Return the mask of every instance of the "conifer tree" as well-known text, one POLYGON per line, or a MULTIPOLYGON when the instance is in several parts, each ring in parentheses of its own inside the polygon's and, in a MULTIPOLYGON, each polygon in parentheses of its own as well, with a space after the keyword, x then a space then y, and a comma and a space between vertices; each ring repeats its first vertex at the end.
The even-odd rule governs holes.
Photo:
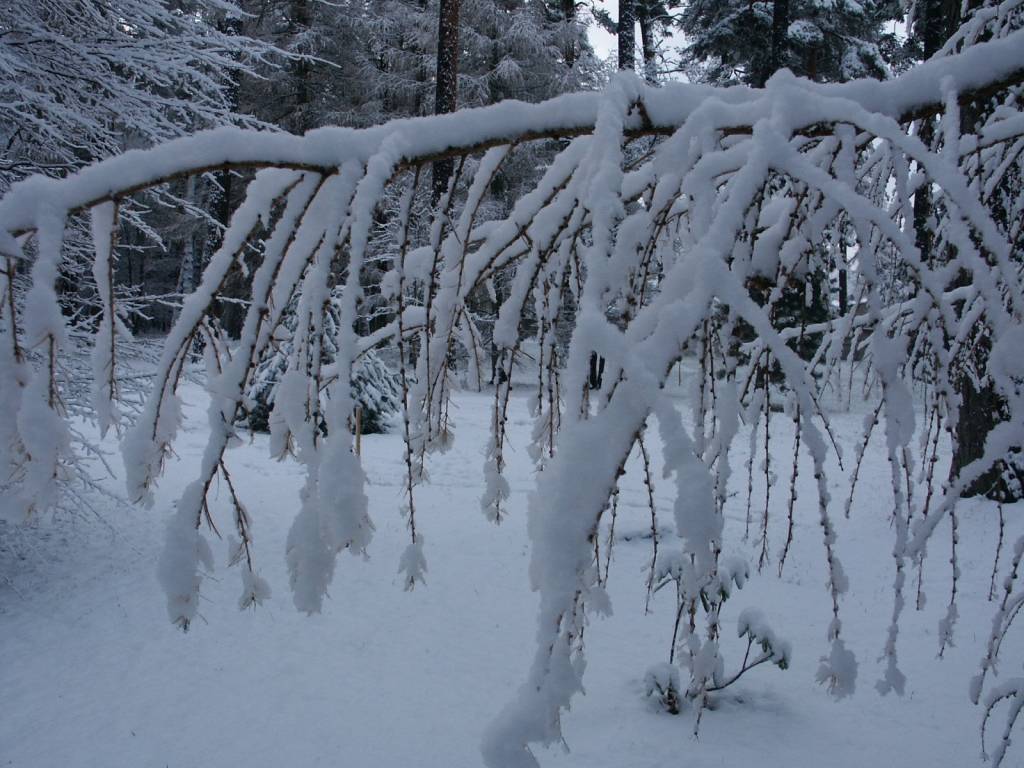
POLYGON ((886 28, 886 23, 903 17, 902 9, 897 1, 881 0, 823 2, 819 0, 779 0, 775 2, 747 2, 743 0, 693 0, 685 5, 679 19, 679 25, 689 41, 683 52, 684 64, 704 81, 720 84, 741 83, 761 86, 776 69, 787 68, 796 74, 821 82, 835 82, 864 77, 884 78, 889 70, 887 55, 898 45, 894 33, 886 28))

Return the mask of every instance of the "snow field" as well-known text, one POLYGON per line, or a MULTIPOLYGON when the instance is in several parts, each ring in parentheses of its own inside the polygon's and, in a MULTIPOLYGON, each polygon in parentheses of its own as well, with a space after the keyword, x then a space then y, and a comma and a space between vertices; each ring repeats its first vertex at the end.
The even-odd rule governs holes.
MULTIPOLYGON (((533 648, 537 600, 528 588, 525 505, 535 477, 525 449, 530 427, 525 397, 517 392, 510 409, 509 516, 496 527, 480 513, 481 470, 491 397, 458 393, 456 445, 429 463, 431 482, 418 490, 418 524, 426 539, 427 585, 407 594, 396 565, 408 538, 400 515, 403 464, 399 434, 363 438, 363 462, 376 533, 366 561, 342 556, 321 616, 298 615, 287 592, 284 540, 298 503, 301 467, 268 461, 265 436, 228 452, 236 488, 252 513, 257 570, 270 583, 274 596, 256 611, 237 611, 238 575, 226 568, 228 544, 213 537, 217 569, 203 580, 201 618, 186 635, 169 627, 155 568, 169 508, 197 467, 205 442, 203 391, 191 385, 184 390, 186 434, 160 485, 154 510, 111 511, 112 529, 82 521, 42 524, 34 544, 16 541, 2 556, 24 556, 9 583, 0 583, 0 683, 8 704, 0 721, 0 765, 24 768, 132 766, 478 766, 480 734, 521 682, 533 648)), ((769 535, 772 563, 758 576, 755 535, 742 542, 746 511, 744 456, 737 454, 726 523, 726 553, 746 555, 753 577, 722 609, 726 671, 739 664, 745 645, 734 631, 741 609, 755 606, 794 651, 788 672, 764 664, 722 693, 694 739, 692 710, 670 717, 642 697, 645 668, 667 659, 674 608, 669 587, 653 598, 651 615, 643 616, 650 521, 635 455, 622 485, 609 585, 615 614, 588 625, 586 689, 562 723, 571 752, 538 750, 543 765, 607 768, 654 766, 962 766, 979 764, 978 711, 967 699, 968 680, 977 669, 994 606, 986 601, 997 529, 994 505, 968 501, 961 507, 961 596, 957 643, 937 662, 938 624, 948 599, 948 558, 935 551, 925 564, 926 610, 905 614, 898 651, 909 682, 903 699, 874 692, 892 601, 888 470, 881 445, 870 446, 850 521, 841 518, 845 481, 831 476, 839 553, 852 585, 841 606, 847 642, 860 663, 856 695, 837 703, 813 681, 831 612, 810 466, 802 467, 795 540, 781 580, 775 575, 788 491, 787 421, 778 417, 779 438, 769 535)), ((671 529, 671 486, 660 477, 660 447, 651 440, 664 553, 679 545, 671 529)), ((859 431, 860 413, 833 416, 849 457, 859 431)), ((1008 540, 1023 528, 1012 507, 1006 509, 1008 540)), ((214 514, 227 511, 226 489, 220 488, 214 514)), ((754 531, 762 491, 755 474, 754 531)), ((1020 663, 1009 642, 1004 667, 1020 663)), ((932 549, 949 542, 940 530, 932 549)))

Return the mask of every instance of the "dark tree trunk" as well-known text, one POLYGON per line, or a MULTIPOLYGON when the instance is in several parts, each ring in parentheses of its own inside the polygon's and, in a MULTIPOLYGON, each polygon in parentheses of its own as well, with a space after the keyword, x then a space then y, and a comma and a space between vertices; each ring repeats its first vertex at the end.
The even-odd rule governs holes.
MULTIPOLYGON (((844 264, 839 270, 839 293, 838 297, 839 305, 839 312, 840 316, 846 315, 849 310, 848 303, 848 273, 844 264)), ((844 255, 839 257, 845 260, 844 255)))
POLYGON ((602 385, 605 366, 605 359, 596 353, 592 353, 590 358, 589 365, 588 386, 592 389, 599 389, 602 385))
MULTIPOLYGON (((293 114, 289 121, 291 130, 296 133, 303 134, 312 127, 310 121, 309 106, 311 102, 309 81, 310 73, 310 65, 308 59, 302 58, 294 62, 293 70, 295 85, 295 104, 293 114)), ((299 35, 308 30, 310 26, 310 16, 308 0, 293 0, 292 7, 292 35, 299 35)))
MULTIPOLYGON (((223 234, 227 229, 236 206, 233 197, 233 171, 225 170, 217 174, 220 190, 218 190, 219 197, 215 207, 216 217, 222 229, 213 238, 212 251, 216 252, 223 241, 223 234)), ((243 315, 239 304, 232 302, 216 302, 213 313, 219 321, 221 326, 231 338, 238 338, 242 327, 243 315)), ((233 263, 220 292, 226 298, 244 298, 248 293, 248 278, 241 270, 237 263, 233 263)))
MULTIPOLYGON (((561 0, 561 11, 564 23, 568 25, 575 21, 576 11, 576 5, 575 0, 561 0)), ((570 68, 574 66, 578 55, 576 38, 573 37, 567 40, 564 53, 566 65, 570 68)))
MULTIPOLYGON (((435 101, 435 114, 443 114, 455 111, 457 104, 458 80, 460 0, 440 0, 438 31, 438 40, 435 101)), ((450 158, 435 161, 432 170, 432 186, 433 198, 435 202, 440 199, 447 189, 454 167, 454 160, 450 158)))
MULTIPOLYGON (((939 50, 947 38, 949 33, 949 21, 944 17, 949 0, 923 0, 919 5, 918 33, 921 37, 923 58, 927 60, 939 50)), ((920 252, 921 260, 930 266, 933 258, 934 237, 929 219, 932 213, 932 198, 930 186, 925 184, 915 192, 913 211, 916 244, 920 252)), ((930 145, 934 137, 933 120, 927 119, 920 124, 918 136, 923 143, 930 145)))
MULTIPOLYGON (((964 467, 983 456, 986 441, 990 432, 1006 418, 1006 404, 986 378, 963 375, 958 381, 957 390, 961 400, 954 437, 950 477, 955 478, 964 467)), ((928 60, 938 52, 961 22, 959 1, 954 0, 922 0, 915 30, 921 39, 923 57, 928 60)), ((964 497, 981 496, 1008 502, 1021 499, 1022 464, 1018 458, 1009 462, 1000 462, 961 492, 964 497)), ((931 220, 933 213, 933 201, 930 187, 926 184, 916 192, 913 211, 916 243, 923 261, 930 265, 944 255, 936 252, 931 220)), ((970 352, 973 358, 966 364, 967 370, 982 371, 986 369, 991 346, 991 339, 983 337, 975 340, 970 352)), ((965 128, 978 125, 983 119, 987 105, 968 105, 960 116, 965 128)), ((929 145, 934 139, 934 123, 930 120, 922 124, 918 136, 924 142, 929 145)), ((1005 232, 1008 224, 1004 211, 992 210, 993 216, 1005 232)), ((978 2, 970 2, 968 8, 976 7, 978 2)))
MULTIPOLYGON (((913 220, 915 231, 915 243, 920 253, 921 261, 929 266, 932 264, 933 236, 930 220, 932 208, 932 198, 930 186, 926 183, 915 192, 913 208, 913 220)), ((926 144, 931 144, 934 134, 931 120, 927 120, 922 123, 918 132, 918 137, 926 144)))
MULTIPOLYGON (((950 471, 951 479, 957 477, 964 467, 983 456, 987 437, 993 428, 1006 419, 1006 404, 989 382, 985 382, 979 387, 971 376, 963 376, 958 386, 961 402, 954 438, 954 449, 950 471)), ((962 492, 963 497, 985 496, 998 501, 1013 502, 1021 499, 1022 482, 1024 478, 1024 463, 1018 453, 1008 462, 999 461, 962 492)), ((977 341, 972 350, 974 366, 984 365, 990 352, 990 341, 986 338, 977 341)))
MULTIPOLYGON (((223 241, 223 235, 227 229, 236 206, 233 181, 235 172, 228 170, 222 170, 216 174, 217 183, 211 195, 214 201, 211 206, 215 217, 220 225, 219 230, 215 229, 210 233, 209 252, 216 252, 223 241)), ((241 329, 242 319, 239 305, 229 302, 220 302, 215 304, 213 314, 230 337, 236 338, 241 329)), ((247 294, 246 280, 235 263, 231 271, 238 271, 237 275, 229 275, 220 294, 229 298, 240 298, 247 294)), ((220 30, 229 35, 239 35, 243 31, 241 19, 233 17, 227 17, 218 25, 220 30)), ((236 79, 230 86, 229 104, 233 110, 238 109, 239 99, 239 84, 236 79)))
POLYGON ((787 60, 788 44, 788 31, 790 12, 790 5, 789 0, 776 0, 773 4, 772 29, 769 54, 764 71, 759 76, 755 85, 762 88, 773 73, 784 67, 787 60))
MULTIPOLYGON (((986 441, 990 432, 1008 417, 1008 405, 996 390, 991 380, 986 377, 963 375, 957 383, 957 391, 961 398, 956 432, 954 438, 951 478, 957 476, 962 468, 983 456, 986 441)), ((1007 461, 1001 461, 961 492, 964 497, 982 496, 1005 502, 1020 501, 1024 496, 1024 458, 1015 452, 1007 461)), ((1022 191, 1022 180, 1014 174, 1008 174, 990 198, 989 207, 991 215, 1004 233, 1010 230, 1010 214, 1003 202, 1017 199, 1022 191)), ((972 358, 968 362, 968 370, 981 371, 986 370, 991 350, 991 339, 987 336, 980 336, 968 345, 972 358)), ((978 125, 981 121, 981 105, 970 105, 962 111, 965 125, 978 125)))
POLYGON ((641 33, 641 42, 645 80, 654 85, 657 81, 656 72, 656 52, 654 34, 654 19, 646 2, 640 2, 636 7, 641 33))
POLYGON ((635 54, 636 0, 620 0, 617 27, 618 61, 618 70, 628 69, 635 70, 635 54))
MULTIPOLYGON (((935 55, 961 23, 960 12, 960 3, 956 0, 920 0, 918 7, 920 15, 916 25, 916 31, 921 40, 923 57, 926 61, 935 55)), ((915 193, 913 214, 916 244, 920 252, 922 261, 931 266, 934 256, 934 237, 929 219, 932 213, 932 196, 930 186, 924 185, 915 193)), ((920 124, 918 136, 923 143, 930 146, 934 137, 934 120, 928 119, 920 124)))

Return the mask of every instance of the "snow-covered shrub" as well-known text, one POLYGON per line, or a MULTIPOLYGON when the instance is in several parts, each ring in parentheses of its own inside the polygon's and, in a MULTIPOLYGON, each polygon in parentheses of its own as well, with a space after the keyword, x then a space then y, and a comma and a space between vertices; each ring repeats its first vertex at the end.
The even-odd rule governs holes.
MULTIPOLYGON (((352 369, 352 398, 360 420, 359 429, 364 434, 381 433, 387 431, 389 423, 401 408, 402 392, 398 377, 375 350, 368 349, 359 357, 352 369)), ((277 337, 255 369, 246 391, 242 419, 249 429, 260 432, 271 432, 270 418, 281 382, 287 372, 295 343, 294 334, 298 321, 294 311, 287 315, 278 328, 277 337)), ((321 364, 328 367, 334 364, 337 351, 333 344, 336 333, 337 314, 333 302, 323 318, 326 330, 324 343, 321 347, 321 364)), ((325 387, 321 392, 320 411, 324 409, 325 387)), ((326 425, 322 420, 318 428, 326 434, 326 425)))
POLYGON ((649 698, 656 698, 659 705, 671 714, 678 714, 680 710, 681 699, 679 671, 678 667, 670 663, 662 662, 649 667, 644 676, 644 683, 645 695, 649 698))
POLYGON ((749 608, 742 610, 737 619, 738 637, 747 639, 747 647, 736 671, 727 672, 721 649, 721 625, 723 609, 735 589, 741 589, 749 577, 749 570, 745 561, 740 557, 721 558, 715 575, 699 581, 694 560, 679 551, 671 551, 658 556, 653 575, 654 593, 671 584, 675 587, 675 619, 668 663, 650 668, 645 678, 647 696, 656 696, 670 713, 678 713, 681 700, 695 701, 698 708, 697 728, 703 709, 713 705, 712 695, 730 686, 753 668, 769 662, 783 670, 788 667, 791 654, 789 643, 778 638, 763 615, 756 609, 749 608), (689 681, 685 688, 680 688, 679 663, 689 672, 689 681), (755 645, 761 649, 760 653, 750 654, 755 645))
MULTIPOLYGON (((4 302, 0 319, 25 328, 21 336, 4 332, 0 365, 0 400, 13 404, 18 418, 4 423, 3 448, 22 446, 23 492, 42 504, 67 447, 67 426, 52 387, 66 336, 54 289, 67 217, 99 207, 98 249, 110 233, 103 207, 135 190, 214 167, 260 169, 166 340, 151 396, 123 444, 130 496, 147 503, 182 422, 177 384, 195 339, 205 339, 210 436, 197 474, 171 515, 159 572, 171 620, 186 629, 195 618, 211 551, 203 525, 215 512, 206 497, 218 477, 230 484, 230 446, 252 375, 295 301, 294 341, 270 413, 272 456, 295 455, 307 477, 286 551, 293 601, 304 612, 320 611, 341 550, 363 555, 373 534, 362 466, 352 449, 353 371, 361 354, 388 342, 398 349, 409 544, 400 561, 406 587, 423 580, 427 552, 415 513, 415 493, 430 455, 453 440, 451 361, 459 347, 478 370, 483 338, 469 298, 490 289, 500 269, 514 274, 492 333, 506 372, 522 344, 521 321, 532 314, 541 340, 534 399, 541 468, 529 503, 530 581, 540 593, 536 652, 524 686, 484 738, 487 763, 505 768, 537 765, 530 746, 561 741, 561 717, 584 682, 583 630, 592 615, 610 610, 595 545, 631 451, 648 439, 661 441, 677 534, 681 601, 701 608, 703 627, 686 637, 691 688, 701 697, 723 679, 715 604, 744 571, 726 558, 724 517, 737 434, 746 427, 766 478, 760 565, 787 561, 801 456, 811 464, 831 615, 817 678, 837 696, 852 691, 858 665, 846 645, 840 607, 849 585, 840 561, 826 458, 838 453, 815 373, 828 382, 856 338, 881 400, 865 429, 882 431, 891 477, 893 603, 880 691, 903 691, 897 648, 909 571, 921 564, 941 522, 948 521, 955 553, 957 501, 965 486, 1021 445, 1024 432, 1024 289, 1014 237, 986 207, 984 193, 1020 162, 1024 128, 1018 93, 1024 78, 1024 33, 1005 26, 1006 0, 960 52, 936 58, 891 81, 817 85, 780 72, 762 90, 675 84, 653 89, 624 72, 602 94, 574 94, 536 105, 510 103, 361 130, 325 129, 298 136, 219 130, 101 163, 63 182, 35 178, 14 188, 0 205, 0 250, 7 260, 29 260, 32 284, 23 312, 4 302), (1006 420, 988 436, 984 455, 945 484, 933 476, 935 444, 956 418, 965 350, 982 330, 997 342, 983 369, 1007 405, 1006 420), (776 287, 820 266, 823 233, 853 230, 849 262, 854 311, 827 323, 774 326, 775 289, 763 305, 750 298, 751 279, 772 276, 776 287), (400 191, 393 258, 382 278, 380 302, 391 302, 387 322, 371 331, 358 322, 362 277, 379 203, 390 185, 400 191), (502 220, 482 221, 478 214, 494 177, 519 143, 564 140, 539 180, 502 220), (260 249, 239 344, 222 345, 213 306, 242 248, 260 249), (786 542, 774 553, 767 538, 768 496, 779 473, 767 442, 773 417, 794 425, 786 542), (912 196, 926 184, 942 214, 935 237, 947 259, 923 260, 914 238, 912 196), (437 158, 456 159, 452 183, 422 228, 411 226, 412 202, 437 158), (697 362, 685 375, 694 394, 692 418, 684 420, 664 388, 683 356, 697 362), (964 133, 960 106, 981 97, 1000 100, 988 119, 964 133), (915 291, 891 304, 882 266, 900 262, 915 291), (788 388, 781 413, 774 412, 764 371, 777 365, 788 388), (553 325, 568 305, 576 318, 568 351, 559 353, 553 325), (37 368, 8 368, 19 338, 41 353, 37 368), (916 382, 928 382, 927 419, 918 425, 911 392, 916 382), (627 164, 624 146, 649 135, 660 137, 649 153, 627 164), (588 362, 595 352, 607 362, 599 390, 587 387, 588 362), (809 361, 792 349, 811 334, 823 335, 809 361), (914 131, 922 119, 937 121, 933 143, 924 143, 914 131), (755 330, 738 354, 731 343, 740 322, 755 330), (921 493, 907 492, 915 467, 924 467, 921 493), (340 287, 332 333, 327 309, 334 286, 340 287), (326 343, 335 348, 334 364, 323 364, 326 343)), ((509 489, 502 473, 510 377, 496 377, 491 443, 484 460, 486 514, 500 521, 509 489)), ((243 566, 241 605, 250 605, 268 594, 254 570, 251 516, 232 493, 231 514, 243 566)), ((744 637, 769 662, 782 665, 789 656, 762 622, 748 620, 744 637)), ((945 643, 957 627, 957 567, 939 632, 945 643)))
MULTIPOLYGON (((362 434, 372 434, 383 433, 389 430, 391 421, 401 408, 401 389, 396 375, 376 352, 371 350, 362 356, 352 372, 352 390, 354 406, 358 411, 360 422, 359 428, 362 434)), ((279 377, 284 374, 284 366, 280 365, 275 374, 263 369, 264 376, 255 381, 247 393, 245 422, 249 429, 259 432, 270 432, 270 418, 279 377)))
POLYGON ((360 430, 365 434, 381 433, 388 430, 391 420, 401 409, 402 395, 400 384, 396 375, 379 355, 371 350, 362 356, 354 368, 352 374, 352 390, 355 403, 360 412, 360 430))

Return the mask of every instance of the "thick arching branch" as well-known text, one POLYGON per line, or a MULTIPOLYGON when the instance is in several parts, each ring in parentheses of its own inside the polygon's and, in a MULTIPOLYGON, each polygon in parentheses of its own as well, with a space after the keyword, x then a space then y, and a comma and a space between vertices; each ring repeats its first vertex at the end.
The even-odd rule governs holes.
MULTIPOLYGON (((593 132, 601 97, 595 93, 578 93, 535 104, 510 101, 454 114, 397 120, 378 127, 364 129, 320 128, 302 136, 223 128, 172 141, 153 149, 130 151, 61 180, 35 177, 16 184, 0 204, 0 254, 18 255, 15 238, 34 228, 36 204, 44 198, 72 213, 180 178, 213 171, 254 170, 270 167, 329 174, 351 159, 365 163, 388 140, 403 148, 395 169, 399 171, 516 142, 573 138, 593 132)), ((724 135, 748 134, 756 120, 767 116, 773 95, 782 85, 793 91, 794 102, 815 97, 838 98, 858 103, 863 109, 906 122, 937 114, 945 107, 944 87, 954 87, 962 104, 1024 82, 1024 66, 1016 53, 1024 43, 1024 30, 1000 40, 970 48, 963 53, 930 61, 889 82, 861 81, 830 86, 776 77, 763 90, 744 87, 717 89, 697 84, 673 84, 659 89, 640 85, 640 102, 626 119, 625 136, 672 135, 696 108, 712 98, 724 106, 750 105, 748 117, 720 128, 724 135)), ((829 130, 812 119, 803 128, 813 133, 829 130)))

